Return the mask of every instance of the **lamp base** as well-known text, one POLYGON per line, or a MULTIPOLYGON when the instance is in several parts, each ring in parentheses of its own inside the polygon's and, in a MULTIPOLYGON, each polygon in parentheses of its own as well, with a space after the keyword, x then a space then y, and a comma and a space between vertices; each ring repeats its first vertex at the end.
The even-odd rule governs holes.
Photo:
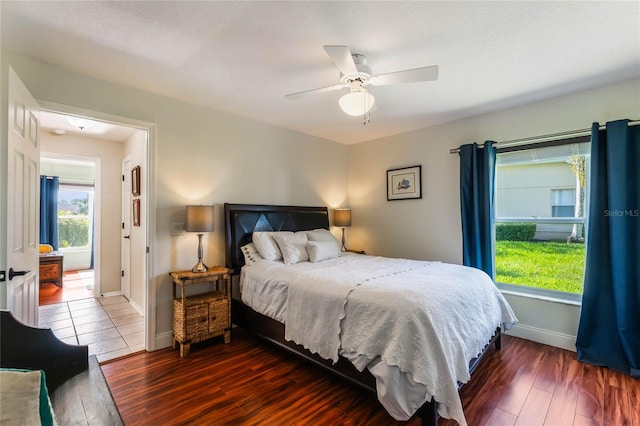
POLYGON ((204 272, 208 271, 208 267, 203 263, 201 259, 200 259, 196 265, 192 268, 192 272, 204 272))

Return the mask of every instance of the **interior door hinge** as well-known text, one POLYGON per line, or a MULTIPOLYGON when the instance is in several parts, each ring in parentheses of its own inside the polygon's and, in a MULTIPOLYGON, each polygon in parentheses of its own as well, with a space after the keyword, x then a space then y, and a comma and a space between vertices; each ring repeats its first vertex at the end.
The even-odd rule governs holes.
POLYGON ((125 180, 125 176, 123 173, 122 178, 123 183, 125 180))
POLYGON ((122 277, 126 276, 124 274, 124 270, 121 270, 121 277, 122 277))
POLYGON ((6 271, 2 270, 1 272, 0 270, 0 282, 5 282, 6 280, 6 271))
POLYGON ((125 225, 123 222, 122 224, 122 229, 126 228, 125 227, 125 225))
POLYGON ((146 248, 146 253, 149 254, 150 250, 148 246, 146 248))

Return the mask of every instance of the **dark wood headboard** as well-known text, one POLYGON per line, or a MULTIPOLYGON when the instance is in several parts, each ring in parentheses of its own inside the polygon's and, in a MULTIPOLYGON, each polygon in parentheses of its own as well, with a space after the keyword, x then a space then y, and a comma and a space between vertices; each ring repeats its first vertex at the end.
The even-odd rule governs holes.
POLYGON ((236 204, 224 203, 225 223, 225 244, 226 266, 232 269, 234 274, 239 274, 241 268, 244 264, 244 257, 240 248, 252 241, 252 232, 257 231, 297 231, 323 228, 329 229, 328 207, 290 206, 236 204))

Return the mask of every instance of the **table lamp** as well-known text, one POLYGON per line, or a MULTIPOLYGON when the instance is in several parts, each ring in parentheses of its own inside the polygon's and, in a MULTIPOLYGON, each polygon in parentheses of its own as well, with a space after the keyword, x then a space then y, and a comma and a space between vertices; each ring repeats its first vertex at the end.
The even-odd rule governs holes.
POLYGON ((186 208, 186 219, 185 230, 188 232, 197 232, 199 241, 198 248, 198 263, 192 268, 192 272, 206 272, 208 269, 202 260, 203 256, 203 248, 202 241, 203 233, 213 231, 214 217, 214 210, 213 206, 195 205, 188 205, 186 208))
POLYGON ((347 208, 334 209, 334 226, 341 227, 342 229, 342 244, 341 251, 347 251, 345 243, 345 228, 351 226, 351 209, 347 208))

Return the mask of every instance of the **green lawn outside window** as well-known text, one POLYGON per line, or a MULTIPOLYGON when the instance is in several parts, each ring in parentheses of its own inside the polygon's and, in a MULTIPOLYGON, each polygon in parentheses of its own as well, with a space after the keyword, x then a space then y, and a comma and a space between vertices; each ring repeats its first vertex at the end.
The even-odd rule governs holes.
POLYGON ((570 244, 563 242, 541 241, 526 242, 520 241, 496 241, 496 281, 498 282, 564 292, 581 294, 584 279, 585 257, 585 244, 570 244))

